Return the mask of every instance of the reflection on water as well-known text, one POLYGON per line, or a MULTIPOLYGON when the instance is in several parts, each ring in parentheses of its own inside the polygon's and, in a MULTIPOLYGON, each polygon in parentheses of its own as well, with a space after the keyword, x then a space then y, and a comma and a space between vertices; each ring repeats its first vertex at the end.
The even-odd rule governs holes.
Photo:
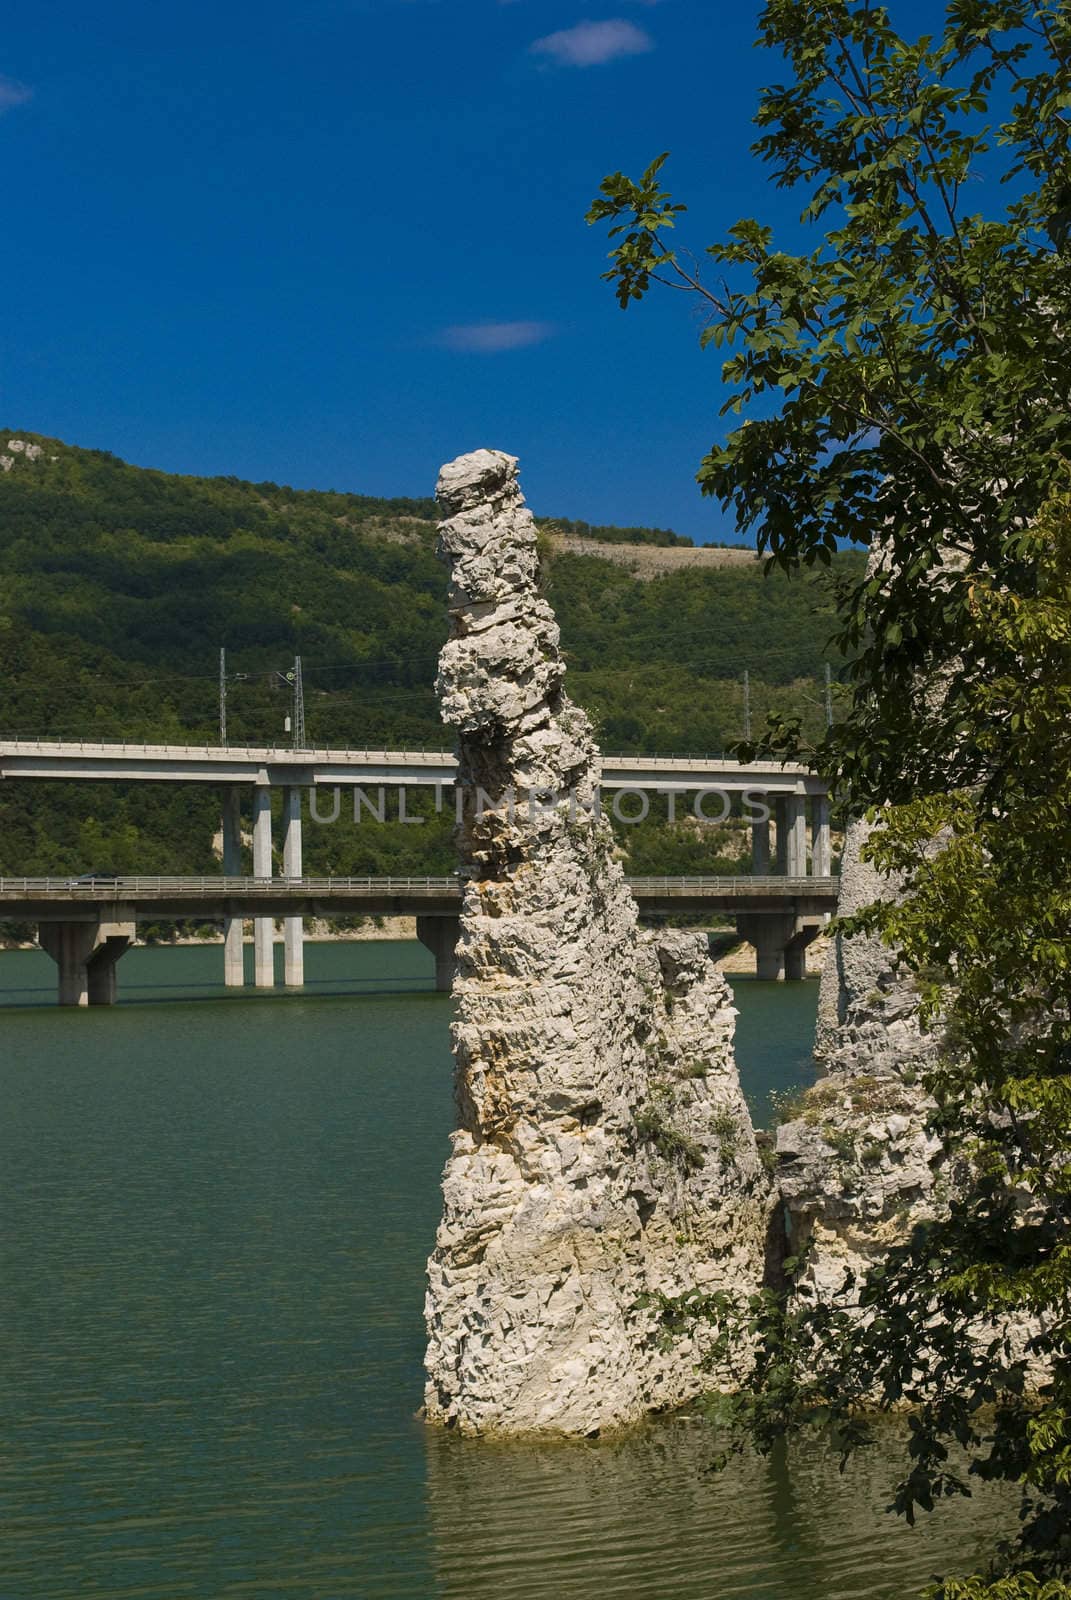
POLYGON ((429 1430, 425 1440, 435 1568, 441 1600, 586 1600, 595 1595, 671 1600, 909 1600, 934 1573, 987 1547, 1000 1516, 998 1497, 990 1492, 964 1506, 947 1507, 913 1531, 883 1513, 897 1465, 891 1436, 886 1448, 872 1449, 840 1475, 836 1455, 813 1441, 776 1451, 768 1460, 748 1452, 721 1473, 710 1471, 715 1442, 704 1423, 680 1417, 660 1420, 613 1440, 571 1445, 489 1444, 429 1430))
MULTIPOLYGON (((431 993, 361 994, 360 986, 411 991, 430 984, 431 958, 417 945, 342 945, 310 950, 313 978, 335 992, 273 999, 213 998, 221 961, 219 949, 133 952, 121 968, 129 1005, 74 1015, 49 1006, 51 971, 30 954, 0 957, 0 984, 10 991, 0 1026, 0 1600, 227 1600, 461 1600, 594 1597, 906 1597, 949 1548, 970 1544, 990 1509, 979 1503, 912 1537, 880 1515, 888 1475, 871 1460, 865 1478, 841 1479, 825 1451, 797 1452, 789 1465, 748 1460, 711 1480, 705 1430, 677 1418, 600 1445, 511 1447, 466 1441, 424 1429, 414 1416, 421 1394, 423 1269, 439 1212, 438 1182, 452 1121, 448 999, 431 993)), ((790 1077, 801 1039, 770 1026, 764 1071, 790 1077)), ((763 1034, 752 1011, 750 1051, 761 1053, 763 1034)))

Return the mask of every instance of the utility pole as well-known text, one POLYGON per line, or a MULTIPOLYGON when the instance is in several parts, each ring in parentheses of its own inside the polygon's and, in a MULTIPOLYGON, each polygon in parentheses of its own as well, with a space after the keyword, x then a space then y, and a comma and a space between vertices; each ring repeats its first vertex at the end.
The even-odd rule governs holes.
POLYGON ((219 654, 219 712, 220 744, 225 747, 227 743, 227 730, 226 707, 227 690, 225 648, 221 646, 219 654))
POLYGON ((745 668, 743 675, 744 719, 744 740, 751 740, 751 716, 749 671, 745 668))
POLYGON ((301 656, 295 656, 293 680, 294 684, 293 733, 293 748, 303 750, 306 746, 305 721, 301 656))
POLYGON ((833 707, 832 700, 831 667, 827 661, 824 668, 825 682, 825 706, 827 727, 831 728, 833 724, 833 707))

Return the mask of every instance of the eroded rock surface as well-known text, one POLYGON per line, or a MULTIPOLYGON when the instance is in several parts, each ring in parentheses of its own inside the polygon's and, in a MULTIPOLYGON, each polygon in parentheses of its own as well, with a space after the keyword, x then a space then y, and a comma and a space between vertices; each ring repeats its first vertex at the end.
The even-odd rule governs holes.
MULTIPOLYGON (((910 974, 898 968, 894 953, 875 935, 856 934, 849 937, 839 935, 830 941, 820 983, 815 1053, 829 1074, 891 1072, 901 1075, 906 1068, 914 1069, 933 1057, 935 1038, 919 1029, 917 992, 910 974)), ((898 885, 882 875, 860 854, 873 829, 863 818, 850 822, 845 835, 838 902, 838 916, 850 916, 871 903, 894 897, 898 885)))
POLYGON ((712 968, 704 937, 684 932, 645 935, 613 850, 609 824, 593 810, 601 769, 588 718, 565 696, 557 624, 538 588, 536 529, 518 488, 515 458, 481 450, 450 463, 440 474, 440 552, 450 565, 452 636, 441 655, 438 688, 443 720, 457 730, 464 817, 459 836, 465 885, 455 986, 458 1128, 443 1178, 444 1214, 429 1265, 426 1415, 468 1431, 591 1433, 684 1401, 713 1380, 701 1371, 702 1335, 664 1350, 646 1294, 701 1288, 749 1293, 761 1283, 772 1199, 738 1081, 732 1046, 735 1013, 725 980, 712 968))
MULTIPOLYGON (((820 986, 815 1052, 827 1075, 803 1098, 798 1115, 777 1129, 778 1178, 790 1222, 794 1252, 811 1243, 806 1279, 826 1295, 839 1290, 847 1267, 860 1274, 947 1197, 941 1141, 926 1129, 931 1105, 917 1080, 937 1048, 936 1038, 919 1027, 917 991, 909 974, 898 968, 894 952, 875 936, 837 934, 830 944, 820 986)), ((897 886, 860 857, 871 828, 864 820, 850 823, 844 844, 838 912, 842 917, 897 892, 897 886)))

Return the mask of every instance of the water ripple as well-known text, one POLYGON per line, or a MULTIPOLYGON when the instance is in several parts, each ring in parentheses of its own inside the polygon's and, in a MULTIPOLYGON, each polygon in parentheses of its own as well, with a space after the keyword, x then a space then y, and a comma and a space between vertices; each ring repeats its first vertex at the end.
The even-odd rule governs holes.
MULTIPOLYGON (((911 1533, 882 1516, 890 1465, 876 1454, 844 1480, 827 1452, 811 1450, 768 1461, 745 1457, 721 1477, 707 1472, 713 1444, 703 1427, 676 1418, 594 1446, 512 1446, 457 1440, 414 1421, 421 1390, 423 1267, 439 1212, 438 1182, 452 1119, 447 1001, 431 994, 142 1005, 76 1017, 45 1009, 5 1008, 0 1130, 0 1600, 617 1600, 904 1600, 932 1570, 992 1532, 994 1503, 981 1499, 911 1533)), ((310 952, 324 981, 426 978, 428 957, 420 948, 343 945, 310 952)), ((145 997, 173 985, 204 994, 218 978, 219 950, 135 951, 121 969, 145 997)), ((29 988, 27 958, 3 956, 0 977, 29 988)), ((784 1034, 772 1036, 766 1075, 774 1074, 784 1034)))

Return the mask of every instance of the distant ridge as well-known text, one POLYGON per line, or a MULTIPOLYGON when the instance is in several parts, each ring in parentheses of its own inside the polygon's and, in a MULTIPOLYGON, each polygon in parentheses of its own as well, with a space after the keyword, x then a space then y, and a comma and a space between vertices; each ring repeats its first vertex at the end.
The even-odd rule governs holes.
POLYGON ((590 557, 611 562, 629 569, 636 578, 646 582, 669 573, 689 569, 713 570, 734 567, 753 567, 759 560, 758 551, 748 547, 733 548, 722 546, 662 546, 621 542, 606 542, 578 537, 549 528, 544 530, 551 542, 555 553, 590 557))

